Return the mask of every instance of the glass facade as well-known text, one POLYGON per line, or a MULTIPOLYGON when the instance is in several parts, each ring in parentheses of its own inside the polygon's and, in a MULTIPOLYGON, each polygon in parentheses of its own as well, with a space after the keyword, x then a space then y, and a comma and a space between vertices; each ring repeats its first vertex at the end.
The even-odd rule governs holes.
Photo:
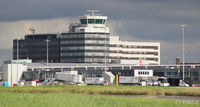
MULTIPOLYGON (((82 78, 89 77, 102 77, 102 72, 104 72, 105 67, 96 66, 96 64, 82 64, 84 65, 79 64, 79 67, 76 68, 72 67, 68 67, 57 65, 59 66, 53 66, 49 68, 30 68, 29 67, 28 72, 23 72, 22 77, 23 80, 33 81, 36 77, 37 78, 41 81, 43 81, 49 78, 55 78, 55 73, 57 72, 74 70, 78 71, 78 74, 80 74, 84 77, 82 78), (41 73, 38 72, 38 69, 40 69, 41 73)), ((153 76, 166 77, 168 78, 168 82, 173 86, 178 86, 179 82, 182 78, 182 66, 173 65, 171 66, 166 65, 162 66, 153 65, 151 66, 134 66, 120 65, 116 65, 112 66, 112 64, 111 64, 107 66, 107 70, 108 72, 112 72, 115 76, 117 74, 120 76, 132 76, 136 75, 134 73, 136 69, 147 70, 153 70, 153 76)), ((195 67, 194 67, 190 65, 185 65, 185 79, 188 83, 195 84, 199 84, 200 80, 200 67, 199 65, 195 65, 195 67)), ((141 75, 143 75, 146 73, 140 72, 141 75)))
POLYGON ((85 19, 80 19, 81 24, 87 24, 87 20, 85 19))
POLYGON ((109 50, 109 44, 108 46, 109 40, 109 33, 64 33, 62 34, 61 35, 61 49, 60 47, 61 53, 61 62, 66 63, 64 62, 73 63, 104 63, 105 61, 105 55, 107 59, 106 61, 108 62, 109 50))
POLYGON ((106 20, 102 19, 80 19, 81 24, 105 24, 106 20))
MULTIPOLYGON (((32 62, 46 62, 47 60, 47 42, 44 40, 49 39, 50 41, 48 43, 48 51, 49 57, 48 55, 49 61, 49 62, 53 62, 57 63, 60 62, 60 38, 57 38, 57 34, 36 34, 34 35, 27 35, 26 34, 25 39, 18 40, 18 51, 19 55, 18 58, 21 59, 28 59, 26 58, 32 59, 32 62)), ((17 40, 13 40, 13 59, 17 59, 17 40)))

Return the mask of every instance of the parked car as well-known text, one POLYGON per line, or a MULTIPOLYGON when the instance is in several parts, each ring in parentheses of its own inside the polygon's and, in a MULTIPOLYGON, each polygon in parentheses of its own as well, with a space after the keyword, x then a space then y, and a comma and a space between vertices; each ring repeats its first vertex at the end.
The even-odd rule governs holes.
POLYGON ((148 85, 146 84, 148 83, 144 80, 140 80, 139 83, 139 85, 144 86, 148 85))
POLYGON ((179 86, 184 87, 189 87, 189 84, 188 84, 184 82, 180 83, 179 82, 179 86))
POLYGON ((167 87, 165 86, 170 86, 170 84, 168 82, 166 77, 159 77, 158 80, 158 86, 162 86, 167 87))
POLYGON ((154 80, 152 80, 153 84, 153 86, 158 86, 158 81, 154 80))

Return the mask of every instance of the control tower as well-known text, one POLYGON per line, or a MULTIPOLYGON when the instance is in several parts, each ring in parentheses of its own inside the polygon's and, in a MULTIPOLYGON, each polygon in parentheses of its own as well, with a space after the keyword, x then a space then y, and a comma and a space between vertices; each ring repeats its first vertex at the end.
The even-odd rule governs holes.
POLYGON ((86 14, 82 16, 79 17, 79 23, 74 23, 70 24, 69 28, 69 32, 61 34, 61 62, 66 63, 104 63, 105 61, 108 62, 109 50, 109 35, 110 35, 108 26, 106 28, 107 16, 102 16, 98 14, 94 13, 97 11, 93 10, 90 10, 91 13, 90 14, 86 14))

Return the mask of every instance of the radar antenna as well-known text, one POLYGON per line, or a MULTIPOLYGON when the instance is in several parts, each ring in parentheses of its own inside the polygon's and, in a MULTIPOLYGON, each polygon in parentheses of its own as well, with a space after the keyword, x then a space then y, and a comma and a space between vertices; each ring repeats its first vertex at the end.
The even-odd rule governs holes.
POLYGON ((87 12, 90 12, 93 17, 95 15, 95 11, 96 13, 100 11, 99 10, 87 10, 87 12))
POLYGON ((30 27, 29 30, 30 31, 31 31, 34 36, 35 33, 35 28, 34 27, 30 27))

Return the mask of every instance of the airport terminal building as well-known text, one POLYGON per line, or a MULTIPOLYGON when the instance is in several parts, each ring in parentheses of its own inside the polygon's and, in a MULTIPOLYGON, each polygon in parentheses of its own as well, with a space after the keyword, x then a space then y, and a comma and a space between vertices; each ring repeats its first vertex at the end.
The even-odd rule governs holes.
MULTIPOLYGON (((182 80, 183 74, 183 72, 182 65, 145 65, 139 66, 131 64, 107 64, 106 66, 103 64, 94 63, 90 64, 86 63, 49 63, 47 66, 46 63, 31 63, 31 61, 27 60, 15 60, 11 61, 8 61, 4 62, 3 81, 8 81, 10 85, 11 84, 17 84, 16 78, 18 80, 32 81, 35 79, 39 79, 40 82, 44 81, 50 78, 55 78, 55 76, 57 72, 78 71, 78 75, 82 75, 83 79, 87 77, 102 77, 102 73, 105 72, 105 67, 106 71, 111 73, 116 76, 116 75, 123 76, 137 76, 136 72, 139 71, 152 71, 151 75, 161 77, 166 77, 171 86, 178 86, 180 80, 182 80), (17 72, 17 68, 18 66, 18 70, 17 72)), ((186 65, 185 66, 185 82, 192 84, 199 84, 200 82, 200 64, 188 64, 186 65)), ((143 73, 141 74, 145 75, 147 74, 143 73)))
MULTIPOLYGON (((4 73, 8 76, 4 76, 3 80, 11 83, 15 82, 9 77, 19 75, 21 76, 12 78, 28 81, 32 81, 35 79, 39 79, 39 81, 44 81, 50 78, 55 78, 56 71, 57 72, 74 71, 72 70, 78 71, 78 74, 82 75, 84 80, 85 77, 102 77, 102 73, 106 71, 112 73, 113 75, 126 76, 136 76, 135 71, 143 75, 147 75, 142 71, 152 71, 151 75, 161 77, 167 77, 170 85, 175 86, 179 85, 179 80, 183 80, 183 67, 181 63, 179 63, 172 65, 160 65, 160 42, 143 42, 121 41, 119 36, 111 35, 109 29, 106 25, 107 21, 107 16, 103 16, 92 13, 93 14, 88 14, 79 17, 79 23, 74 23, 70 24, 68 32, 61 33, 57 34, 36 34, 26 35, 24 39, 16 40, 18 39, 13 40, 13 59, 32 59, 32 63, 23 62, 18 63, 18 60, 9 61, 4 64, 4 73), (19 70, 21 70, 20 72, 16 72, 16 67, 21 63, 19 70), (46 42, 47 39, 50 42, 46 42)), ((192 84, 200 84, 200 64, 186 64, 185 67, 185 81, 192 84)))
POLYGON ((79 23, 74 23, 70 24, 68 32, 57 34, 34 34, 26 35, 24 39, 17 40, 17 39, 13 40, 13 59, 20 59, 32 59, 32 62, 37 63, 43 62, 47 62, 47 58, 49 63, 104 63, 127 64, 137 64, 139 61, 146 65, 160 65, 160 42, 141 42, 121 41, 119 36, 115 36, 111 35, 109 29, 106 24, 107 22, 107 16, 98 15, 94 14, 88 14, 79 17, 79 23), (46 41, 48 38, 48 45, 46 41), (48 58, 46 57, 48 53, 48 58))

